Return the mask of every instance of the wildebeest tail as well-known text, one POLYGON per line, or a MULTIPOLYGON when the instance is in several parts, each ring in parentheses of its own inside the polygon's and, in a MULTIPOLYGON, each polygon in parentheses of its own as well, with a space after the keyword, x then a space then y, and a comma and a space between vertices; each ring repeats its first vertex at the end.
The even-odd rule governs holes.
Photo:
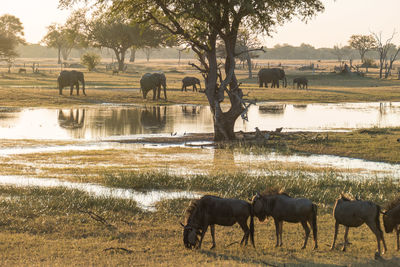
POLYGON ((250 217, 250 239, 252 243, 253 247, 255 247, 254 238, 254 230, 255 232, 254 225, 254 216, 253 213, 250 217))
POLYGON ((313 235, 316 240, 317 238, 317 206, 316 204, 312 204, 312 211, 313 209, 312 216, 312 223, 313 235))

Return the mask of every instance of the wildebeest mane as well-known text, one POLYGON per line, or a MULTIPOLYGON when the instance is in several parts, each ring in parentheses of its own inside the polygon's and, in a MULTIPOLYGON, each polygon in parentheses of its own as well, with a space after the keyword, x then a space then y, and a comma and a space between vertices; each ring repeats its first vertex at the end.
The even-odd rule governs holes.
POLYGON ((344 201, 354 201, 355 199, 349 195, 344 193, 341 193, 340 196, 339 200, 340 199, 344 201))
POLYGON ((271 188, 267 188, 260 194, 263 198, 264 197, 276 195, 284 195, 288 197, 290 197, 284 190, 284 189, 276 187, 269 187, 271 188))
POLYGON ((194 199, 196 200, 192 200, 187 208, 186 207, 184 219, 185 223, 185 225, 188 224, 190 218, 194 212, 198 207, 199 199, 194 199))
POLYGON ((384 208, 387 212, 388 211, 398 206, 399 204, 400 206, 400 196, 397 196, 397 197, 385 205, 384 208))

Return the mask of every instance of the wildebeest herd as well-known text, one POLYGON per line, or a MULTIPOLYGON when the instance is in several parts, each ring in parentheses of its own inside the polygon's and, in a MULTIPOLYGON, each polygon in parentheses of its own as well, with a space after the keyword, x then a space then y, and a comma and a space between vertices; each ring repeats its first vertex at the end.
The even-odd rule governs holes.
MULTIPOLYGON (((211 230, 212 248, 216 247, 215 238, 215 225, 231 226, 238 222, 244 234, 240 244, 247 245, 249 236, 254 248, 254 216, 263 222, 268 216, 274 219, 276 234, 276 247, 282 246, 283 222, 301 223, 305 232, 305 237, 302 249, 306 248, 308 238, 312 229, 314 241, 314 249, 318 249, 317 234, 317 205, 308 199, 302 198, 293 198, 281 190, 267 190, 253 196, 250 202, 244 200, 224 198, 208 195, 196 200, 192 200, 185 212, 185 221, 183 225, 183 240, 185 248, 200 248, 209 225, 211 230), (246 223, 250 217, 250 225, 246 223)), ((385 212, 380 206, 370 201, 354 199, 342 193, 335 203, 333 210, 333 215, 335 220, 334 239, 330 249, 334 249, 339 225, 345 225, 343 252, 349 243, 348 234, 350 227, 359 227, 365 223, 376 236, 378 251, 375 256, 380 257, 387 249, 380 223, 380 214, 383 213, 384 228, 387 234, 395 229, 397 240, 397 250, 399 250, 400 199, 400 197, 387 204, 385 212), (381 240, 385 248, 381 254, 381 240)))
MULTIPOLYGON (((160 99, 161 88, 164 88, 164 98, 167 99, 166 90, 166 82, 167 80, 165 74, 161 72, 156 72, 152 73, 145 73, 140 80, 140 91, 142 92, 144 100, 149 92, 153 90, 153 100, 160 99)), ((64 70, 60 72, 57 81, 58 82, 59 94, 62 95, 62 88, 69 86, 70 88, 70 95, 72 95, 74 86, 76 87, 77 95, 79 95, 79 83, 83 84, 82 85, 83 94, 86 95, 85 90, 85 82, 83 73, 75 70, 69 71, 64 70)), ((263 68, 258 73, 259 87, 268 87, 268 83, 271 83, 271 88, 275 87, 279 88, 279 81, 282 80, 284 87, 287 87, 287 78, 284 70, 279 68, 269 68, 267 69, 263 68)), ((199 78, 187 76, 182 79, 182 86, 181 91, 187 91, 187 86, 193 86, 193 91, 197 91, 197 84, 200 88, 201 93, 201 83, 199 78)), ((297 85, 297 89, 308 89, 308 79, 304 77, 298 77, 293 79, 293 89, 296 83, 297 85)))

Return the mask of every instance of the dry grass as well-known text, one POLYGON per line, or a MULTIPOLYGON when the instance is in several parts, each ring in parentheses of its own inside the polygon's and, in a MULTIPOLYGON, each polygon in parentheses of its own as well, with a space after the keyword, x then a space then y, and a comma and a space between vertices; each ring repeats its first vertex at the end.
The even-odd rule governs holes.
MULTIPOLYGON (((155 104, 159 103, 168 104, 184 103, 207 104, 206 98, 203 93, 190 92, 181 92, 181 81, 184 76, 194 76, 201 78, 199 74, 185 62, 180 65, 174 60, 155 60, 149 63, 142 61, 130 64, 127 72, 115 76, 105 70, 102 65, 97 72, 85 72, 88 97, 69 96, 67 88, 64 89, 64 96, 59 96, 56 87, 56 80, 59 70, 55 62, 45 61, 42 65, 42 71, 38 74, 18 74, 15 69, 11 74, 3 73, 0 77, 0 106, 33 107, 39 106, 52 107, 84 105, 89 105, 101 103, 131 103, 142 104, 146 103, 155 104), (168 101, 160 100, 161 101, 143 100, 138 90, 140 78, 145 72, 163 70, 167 75, 168 93, 168 101)), ((385 80, 376 80, 376 73, 370 73, 365 77, 336 75, 329 72, 334 62, 327 61, 319 64, 326 67, 325 71, 313 73, 309 72, 300 72, 292 67, 285 68, 290 82, 296 76, 306 76, 310 82, 310 90, 295 90, 291 88, 291 84, 286 88, 259 88, 257 81, 257 70, 254 71, 254 78, 248 79, 247 70, 237 69, 238 80, 243 83, 242 88, 245 94, 248 94, 248 98, 263 101, 310 102, 342 102, 365 101, 400 101, 399 81, 391 79, 385 80)), ((257 62, 259 64, 266 64, 266 60, 257 62)), ((282 64, 297 64, 289 61, 282 64)), ((278 62, 269 61, 274 65, 278 62)))
POLYGON ((346 252, 340 252, 343 228, 340 229, 337 248, 331 252, 329 248, 332 241, 334 220, 330 214, 320 212, 318 217, 319 237, 319 250, 313 251, 311 241, 305 250, 300 249, 303 239, 303 230, 299 224, 285 223, 283 227, 283 247, 275 248, 275 232, 272 220, 260 224, 256 219, 255 228, 256 250, 251 247, 242 248, 235 242, 240 241, 242 234, 239 226, 227 227, 216 226, 216 236, 217 248, 211 251, 211 234, 207 233, 201 250, 186 250, 182 242, 182 229, 178 222, 182 219, 183 210, 190 201, 183 199, 159 202, 156 213, 145 213, 138 211, 133 203, 110 199, 106 202, 89 197, 77 191, 70 191, 63 189, 25 189, 0 187, 0 212, 8 216, 1 219, 2 230, 0 234, 0 263, 4 266, 89 266, 201 266, 205 264, 213 266, 264 266, 269 263, 278 266, 319 266, 323 265, 334 266, 353 265, 393 266, 400 264, 400 259, 394 249, 395 239, 393 234, 385 236, 389 250, 382 260, 373 260, 376 242, 371 232, 365 225, 350 231, 351 244, 346 252), (111 227, 94 220, 87 214, 77 211, 76 206, 101 215, 111 227), (129 251, 117 250, 105 250, 112 248, 123 248, 129 251))

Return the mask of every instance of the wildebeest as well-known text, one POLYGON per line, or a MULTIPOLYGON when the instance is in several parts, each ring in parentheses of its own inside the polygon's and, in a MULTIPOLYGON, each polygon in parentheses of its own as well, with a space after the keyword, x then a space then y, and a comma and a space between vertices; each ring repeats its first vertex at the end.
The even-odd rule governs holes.
POLYGON ((186 210, 185 220, 183 235, 183 240, 185 247, 190 248, 197 246, 197 248, 201 248, 202 241, 209 225, 211 229, 212 247, 213 249, 216 245, 215 240, 215 224, 225 226, 231 226, 238 222, 244 233, 241 243, 247 245, 249 236, 254 248, 254 221, 251 204, 243 200, 222 198, 216 196, 206 195, 198 200, 193 200, 186 210), (250 226, 247 225, 247 220, 250 216, 250 226), (200 234, 200 240, 197 238, 200 234))
POLYGON ((378 252, 381 256, 381 252, 380 241, 382 240, 384 247, 384 253, 386 250, 386 246, 382 230, 380 224, 380 206, 370 201, 355 200, 343 194, 341 194, 340 198, 337 199, 333 210, 333 214, 336 221, 335 224, 335 230, 334 237, 331 249, 334 249, 338 231, 339 225, 340 223, 346 227, 345 229, 343 251, 347 250, 346 249, 346 245, 349 244, 348 239, 348 235, 349 227, 358 227, 365 223, 366 223, 371 230, 376 236, 377 240, 378 252))
POLYGON ((25 68, 19 68, 18 72, 19 74, 24 73, 26 74, 27 72, 25 68))
POLYGON ((201 91, 201 84, 199 79, 195 77, 191 77, 187 76, 182 79, 182 87, 181 91, 185 90, 186 92, 187 90, 186 86, 193 86, 193 92, 196 91, 197 93, 197 89, 196 85, 198 84, 201 91))
POLYGON ((308 89, 308 79, 305 77, 298 77, 293 79, 293 89, 296 83, 297 85, 297 89, 308 89))
POLYGON ((284 192, 276 190, 269 190, 261 194, 257 193, 252 200, 252 204, 255 216, 261 221, 264 221, 266 217, 273 217, 276 229, 276 247, 282 246, 282 231, 283 221, 294 223, 301 223, 305 231, 305 240, 302 249, 306 248, 308 238, 310 233, 310 230, 307 224, 308 222, 313 230, 314 244, 314 249, 318 248, 317 239, 317 206, 307 199, 301 198, 292 198, 284 192))
POLYGON ((82 84, 82 90, 84 95, 86 96, 85 89, 85 87, 84 74, 81 72, 73 70, 71 71, 65 71, 65 70, 60 72, 60 75, 59 75, 57 80, 59 89, 59 94, 62 95, 62 89, 66 86, 70 86, 70 95, 72 95, 73 91, 73 87, 76 86, 77 94, 78 96, 79 94, 79 82, 83 83, 82 84))
POLYGON ((388 204, 387 206, 386 204, 385 211, 381 213, 383 213, 383 218, 384 228, 386 233, 391 233, 394 228, 396 232, 397 244, 397 248, 398 252, 400 250, 399 245, 399 234, 400 214, 400 196, 399 196, 388 204))

